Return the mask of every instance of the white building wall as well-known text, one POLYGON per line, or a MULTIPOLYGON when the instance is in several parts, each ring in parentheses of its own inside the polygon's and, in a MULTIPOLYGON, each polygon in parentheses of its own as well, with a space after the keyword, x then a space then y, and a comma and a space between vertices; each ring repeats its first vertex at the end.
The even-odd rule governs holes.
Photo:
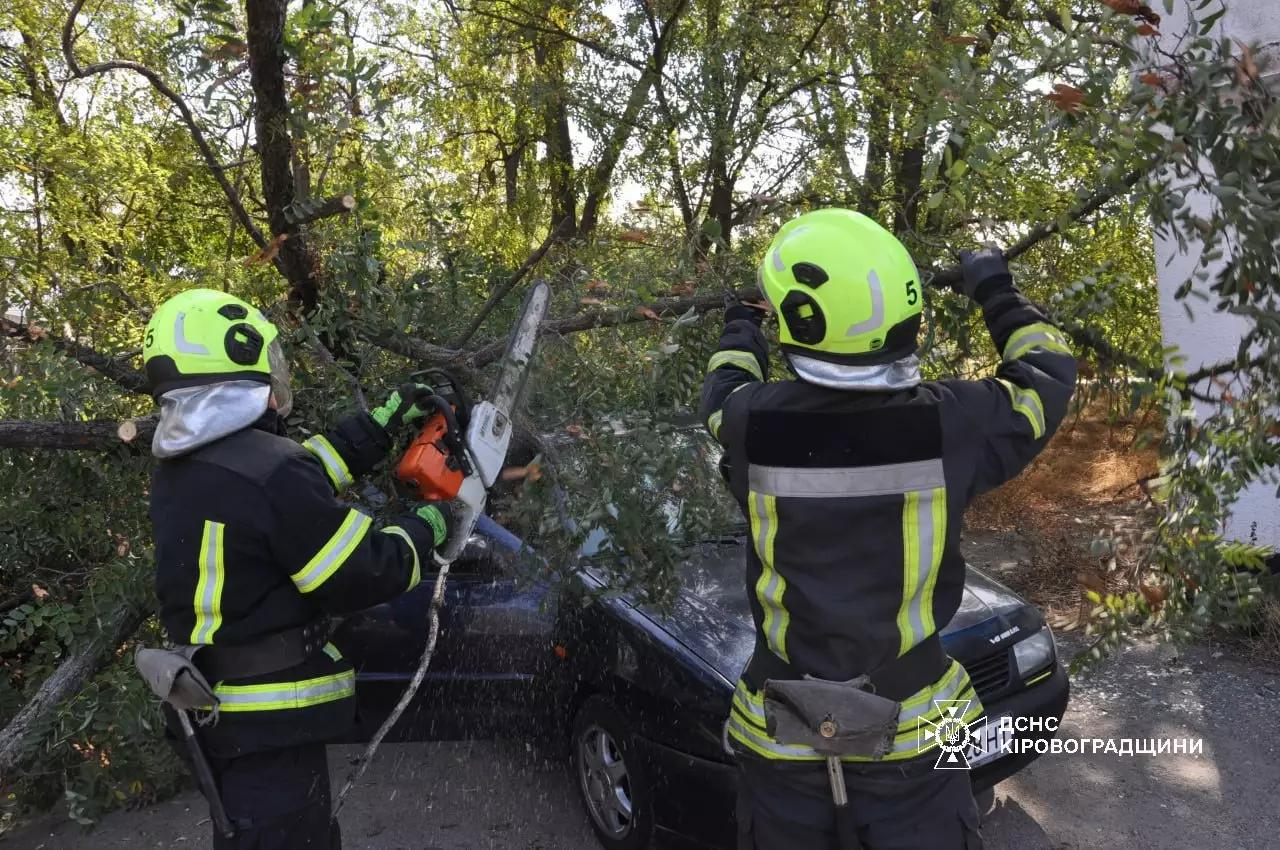
MULTIPOLYGON (((1195 318, 1188 317, 1184 304, 1173 297, 1177 287, 1187 280, 1198 265, 1200 250, 1193 243, 1184 254, 1175 240, 1157 235, 1155 249, 1160 295, 1160 313, 1165 344, 1178 347, 1187 360, 1184 369, 1190 371, 1234 357, 1248 324, 1238 317, 1214 311, 1211 306, 1196 299, 1187 299, 1195 318)), ((1255 535, 1258 542, 1280 547, 1280 505, 1274 485, 1257 484, 1244 495, 1227 523, 1226 534, 1233 538, 1247 541, 1255 535)), ((1247 44, 1264 44, 1280 42, 1280 0, 1226 0, 1228 11, 1216 25, 1214 35, 1226 34, 1247 44)), ((1187 28, 1190 4, 1185 0, 1175 0, 1174 14, 1166 16, 1159 27, 1168 46, 1187 28)), ((1187 202, 1207 217, 1212 196, 1202 192, 1190 195, 1187 202)), ((1164 16, 1163 3, 1151 2, 1152 6, 1164 16)))

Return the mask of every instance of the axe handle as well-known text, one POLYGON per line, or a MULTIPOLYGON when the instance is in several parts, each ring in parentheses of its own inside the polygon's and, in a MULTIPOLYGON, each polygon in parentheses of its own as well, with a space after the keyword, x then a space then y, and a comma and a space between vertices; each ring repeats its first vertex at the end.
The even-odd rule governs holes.
POLYGON ((196 734, 186 710, 178 709, 177 713, 187 748, 192 760, 193 772, 199 789, 209 804, 211 817, 216 830, 225 838, 234 837, 235 831, 226 812, 210 765, 196 734))

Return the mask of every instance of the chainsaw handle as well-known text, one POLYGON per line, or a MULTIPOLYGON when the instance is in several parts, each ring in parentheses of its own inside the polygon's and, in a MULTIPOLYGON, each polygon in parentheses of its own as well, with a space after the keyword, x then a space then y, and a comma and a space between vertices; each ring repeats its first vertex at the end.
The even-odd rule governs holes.
POLYGON ((470 474, 470 465, 467 455, 465 444, 453 406, 446 400, 437 394, 432 393, 422 400, 424 404, 432 404, 443 417, 446 423, 446 430, 442 439, 449 451, 449 456, 456 459, 463 474, 470 474))

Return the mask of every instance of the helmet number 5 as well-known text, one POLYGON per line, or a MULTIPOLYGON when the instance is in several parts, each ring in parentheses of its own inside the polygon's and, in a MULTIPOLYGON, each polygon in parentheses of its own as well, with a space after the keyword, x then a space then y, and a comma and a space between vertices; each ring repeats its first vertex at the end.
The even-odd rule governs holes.
POLYGON ((909 306, 915 306, 918 302, 919 298, 919 294, 917 290, 915 281, 909 279, 906 283, 907 302, 909 306))

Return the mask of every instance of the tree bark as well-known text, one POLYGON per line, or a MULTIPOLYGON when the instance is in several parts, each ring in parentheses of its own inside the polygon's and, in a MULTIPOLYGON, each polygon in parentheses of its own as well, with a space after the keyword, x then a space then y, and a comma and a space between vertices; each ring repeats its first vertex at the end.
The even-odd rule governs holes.
POLYGON ((64 422, 20 420, 0 420, 0 449, 42 449, 96 451, 109 451, 120 448, 144 451, 148 449, 156 427, 156 418, 148 417, 124 422, 106 421, 64 422))
POLYGON ((577 200, 571 132, 567 106, 565 70, 561 55, 566 48, 564 45, 549 45, 544 35, 534 46, 534 61, 542 77, 545 92, 542 105, 543 133, 546 150, 551 208, 549 232, 564 232, 566 238, 572 238, 577 229, 577 200))
POLYGON ((293 167, 293 152, 285 74, 286 56, 283 47, 283 32, 287 8, 287 0, 245 0, 250 73, 255 105, 255 134, 259 158, 264 201, 267 208, 271 233, 275 236, 286 233, 291 235, 279 246, 278 265, 290 284, 290 299, 309 315, 316 306, 324 281, 322 263, 304 233, 298 232, 289 219, 288 211, 296 200, 293 167))
POLYGON ((141 626, 150 612, 142 608, 125 605, 118 610, 115 617, 95 636, 76 648, 58 668, 44 681, 34 695, 9 722, 0 734, 0 786, 11 779, 11 773, 37 754, 29 739, 50 723, 62 703, 77 694, 91 678, 111 660, 117 648, 141 626))
POLYGON ((925 153, 925 147, 928 134, 927 128, 919 136, 904 138, 903 145, 898 154, 894 178, 895 219, 894 232, 900 237, 915 233, 918 226, 918 220, 925 153))
POLYGON ((580 236, 589 237, 597 227, 600 213, 609 191, 613 173, 624 149, 633 132, 655 82, 663 72, 677 24, 688 5, 688 0, 676 0, 670 16, 663 22, 646 66, 633 86, 622 114, 618 119, 613 131, 604 144, 599 160, 589 176, 586 198, 578 231, 580 236))

